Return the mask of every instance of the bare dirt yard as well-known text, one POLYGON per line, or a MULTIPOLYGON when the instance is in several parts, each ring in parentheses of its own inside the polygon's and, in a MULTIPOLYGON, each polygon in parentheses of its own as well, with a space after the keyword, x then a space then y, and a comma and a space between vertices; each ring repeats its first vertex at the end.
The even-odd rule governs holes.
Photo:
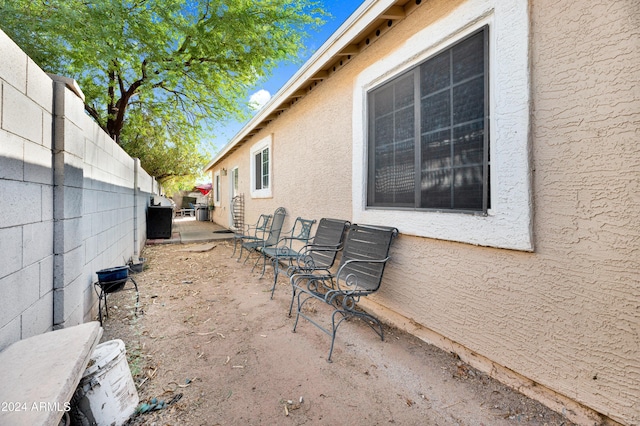
MULTIPOLYGON (((148 245, 142 255, 147 259, 145 270, 134 276, 140 291, 140 313, 134 316, 135 293, 123 291, 109 295, 110 317, 105 321, 102 341, 121 339, 126 343, 128 360, 144 408, 157 408, 131 418, 131 425, 387 425, 571 425, 564 417, 504 386, 468 366, 455 357, 393 327, 385 327, 384 342, 365 324, 357 320, 345 322, 338 331, 332 364, 326 361, 330 343, 329 337, 302 319, 296 333, 292 333, 294 319, 287 316, 291 291, 287 280, 279 280, 274 299, 269 300, 273 275, 269 269, 262 279, 247 265, 231 259, 232 245, 224 240, 207 245, 148 245)), ((314 315, 327 320, 330 316, 326 306, 316 305, 314 315)))

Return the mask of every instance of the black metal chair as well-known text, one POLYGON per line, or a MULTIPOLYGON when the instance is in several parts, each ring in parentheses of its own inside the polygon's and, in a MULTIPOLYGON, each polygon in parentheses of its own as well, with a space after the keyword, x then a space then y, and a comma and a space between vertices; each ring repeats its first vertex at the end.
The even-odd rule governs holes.
POLYGON ((385 266, 389 258, 389 251, 392 241, 399 234, 396 228, 357 224, 351 226, 346 237, 339 268, 335 274, 327 270, 293 274, 290 279, 295 293, 297 289, 297 313, 293 329, 294 333, 301 316, 326 333, 331 337, 331 345, 327 361, 331 362, 331 357, 338 328, 343 321, 351 317, 356 317, 363 320, 384 340, 383 327, 379 320, 372 315, 357 307, 360 298, 376 292, 380 286, 385 266), (330 329, 317 322, 302 310, 308 300, 320 300, 333 308, 330 329), (335 319, 338 313, 342 318, 335 319))

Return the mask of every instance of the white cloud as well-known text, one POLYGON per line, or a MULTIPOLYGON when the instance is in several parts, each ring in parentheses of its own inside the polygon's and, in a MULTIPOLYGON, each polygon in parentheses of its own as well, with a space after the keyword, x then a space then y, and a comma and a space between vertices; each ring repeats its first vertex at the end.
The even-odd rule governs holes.
POLYGON ((258 110, 262 108, 271 98, 271 94, 266 90, 262 89, 250 95, 249 103, 249 107, 253 110, 258 110))

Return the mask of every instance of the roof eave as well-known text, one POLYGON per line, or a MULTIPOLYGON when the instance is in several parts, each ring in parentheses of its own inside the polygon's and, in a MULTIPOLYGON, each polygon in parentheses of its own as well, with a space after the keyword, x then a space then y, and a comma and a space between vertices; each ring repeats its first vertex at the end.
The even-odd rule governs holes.
POLYGON ((348 54, 353 48, 353 41, 378 19, 392 19, 390 12, 396 17, 403 14, 395 10, 398 0, 366 0, 332 35, 262 108, 218 153, 205 167, 203 171, 208 172, 219 162, 236 149, 239 144, 252 132, 271 115, 281 110, 282 106, 291 99, 297 96, 296 93, 307 85, 309 81, 317 79, 317 75, 321 75, 324 68, 332 63, 337 56, 348 54))

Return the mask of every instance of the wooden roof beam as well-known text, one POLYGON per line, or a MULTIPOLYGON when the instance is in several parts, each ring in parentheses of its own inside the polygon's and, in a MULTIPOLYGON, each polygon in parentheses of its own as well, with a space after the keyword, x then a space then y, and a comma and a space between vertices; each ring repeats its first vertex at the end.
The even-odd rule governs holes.
POLYGON ((290 95, 290 98, 298 98, 302 97, 306 95, 306 90, 302 89, 303 90, 299 90, 290 95))
POLYGON ((313 75, 310 79, 311 80, 321 80, 325 79, 329 76, 329 72, 325 70, 321 70, 323 71, 319 71, 313 75))
POLYGON ((380 16, 381 19, 401 19, 406 17, 406 14, 404 8, 400 6, 393 6, 388 9, 381 15, 380 16))
POLYGON ((347 46, 338 53, 337 55, 342 56, 354 55, 358 54, 360 49, 359 49, 358 45, 354 44, 352 44, 347 46))

